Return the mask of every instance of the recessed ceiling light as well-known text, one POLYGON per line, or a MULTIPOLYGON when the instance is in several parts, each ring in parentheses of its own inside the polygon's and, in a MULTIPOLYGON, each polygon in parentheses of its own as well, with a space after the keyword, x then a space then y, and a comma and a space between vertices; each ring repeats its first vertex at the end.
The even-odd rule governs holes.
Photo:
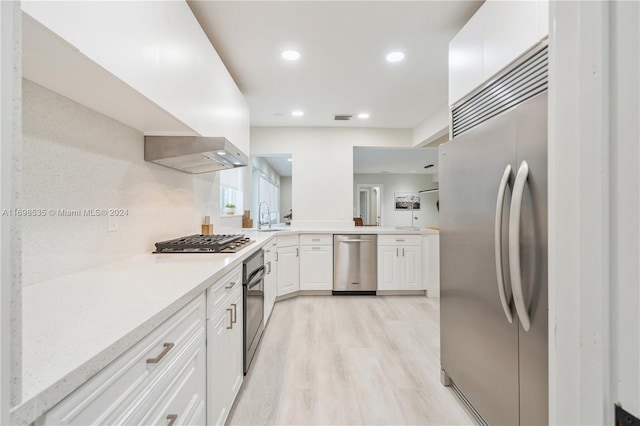
POLYGON ((288 162, 292 162, 293 161, 292 158, 288 158, 287 160, 288 162))
POLYGON ((286 50, 288 51, 283 51, 281 55, 283 59, 287 60, 292 61, 298 60, 301 56, 299 52, 295 50, 286 50))
POLYGON ((293 112, 292 110, 292 115, 296 117, 300 117, 304 115, 304 112, 299 110, 294 110, 293 112))
POLYGON ((218 151, 216 154, 221 156, 226 155, 226 152, 224 151, 218 151))
POLYGON ((396 52, 392 52, 390 53, 386 56, 386 60, 389 62, 397 62, 401 61, 405 58, 405 54, 403 52, 397 51, 396 52))
POLYGON ((358 113, 358 118, 362 119, 366 119, 370 117, 371 116, 367 113, 360 113, 359 115, 358 113))
POLYGON ((416 173, 416 171, 415 170, 411 170, 410 173, 416 173))

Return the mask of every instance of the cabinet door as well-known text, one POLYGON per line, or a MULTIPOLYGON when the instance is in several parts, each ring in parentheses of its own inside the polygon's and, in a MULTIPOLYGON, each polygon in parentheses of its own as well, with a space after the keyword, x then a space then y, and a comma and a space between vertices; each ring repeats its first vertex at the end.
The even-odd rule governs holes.
POLYGON ((453 104, 479 85, 483 80, 483 21, 484 7, 481 7, 452 40, 449 44, 449 105, 453 104))
POLYGON ((401 273, 402 277, 401 282, 401 290, 422 290, 422 269, 421 246, 408 246, 400 248, 401 254, 401 273))
POLYGON ((286 247, 278 249, 278 296, 289 294, 299 290, 299 247, 286 247))
POLYGON ((230 407, 230 391, 228 386, 230 375, 230 371, 229 367, 231 359, 229 354, 230 342, 229 335, 227 327, 231 326, 232 318, 229 311, 223 309, 218 312, 213 319, 209 321, 207 344, 207 415, 208 419, 207 424, 212 425, 220 425, 224 424, 226 418, 230 407))
POLYGON ((333 286, 333 258, 333 251, 331 246, 302 246, 300 249, 300 290, 331 290, 333 286))
POLYGON ((231 407, 236 396, 242 384, 244 375, 244 358, 243 325, 243 294, 242 287, 239 287, 231 299, 232 319, 231 329, 227 329, 229 337, 229 345, 226 349, 230 357, 229 371, 230 375, 227 391, 230 399, 229 408, 231 407))
POLYGON ((400 273, 399 254, 400 248, 396 246, 378 246, 378 290, 396 290, 400 289, 400 273))

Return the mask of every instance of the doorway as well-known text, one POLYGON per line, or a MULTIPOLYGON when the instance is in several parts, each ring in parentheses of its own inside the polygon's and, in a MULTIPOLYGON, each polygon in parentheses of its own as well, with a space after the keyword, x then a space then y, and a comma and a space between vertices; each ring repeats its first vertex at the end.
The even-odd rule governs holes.
POLYGON ((356 217, 362 218, 363 224, 366 226, 383 226, 382 207, 382 195, 383 185, 379 184, 358 184, 357 187, 356 210, 356 217))

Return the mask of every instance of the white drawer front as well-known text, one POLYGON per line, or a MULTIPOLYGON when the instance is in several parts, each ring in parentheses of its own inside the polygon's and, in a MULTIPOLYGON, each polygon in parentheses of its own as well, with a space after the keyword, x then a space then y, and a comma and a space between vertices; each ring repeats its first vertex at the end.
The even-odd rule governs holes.
POLYGON ((206 306, 204 294, 202 294, 153 331, 141 341, 88 381, 41 418, 39 424, 56 425, 123 424, 131 413, 143 394, 152 392, 154 388, 176 364, 180 358, 193 344, 194 339, 204 335, 206 316, 206 306))
POLYGON ((206 401, 206 343, 204 329, 193 342, 188 351, 183 352, 179 359, 175 361, 166 375, 153 387, 152 391, 140 398, 139 402, 133 411, 133 415, 125 420, 127 424, 160 425, 168 424, 173 418, 173 425, 192 425, 205 423, 193 423, 189 420, 195 410, 206 401))
POLYGON ((239 265, 212 286, 207 291, 207 318, 211 318, 214 313, 223 306, 233 291, 242 286, 242 265, 239 265))
POLYGON ((395 246, 407 246, 422 245, 422 235, 378 235, 378 246, 388 246, 390 245, 395 246))
POLYGON ((286 247, 298 245, 298 235, 288 235, 280 236, 281 235, 277 236, 277 245, 279 248, 282 247, 286 247))
POLYGON ((333 238, 332 234, 300 234, 300 245, 333 245, 333 238))

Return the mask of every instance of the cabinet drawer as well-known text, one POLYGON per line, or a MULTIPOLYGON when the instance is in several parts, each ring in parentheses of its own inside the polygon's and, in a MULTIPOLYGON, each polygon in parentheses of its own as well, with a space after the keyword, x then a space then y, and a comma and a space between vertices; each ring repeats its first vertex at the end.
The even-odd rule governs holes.
POLYGON ((378 246, 387 246, 391 245, 396 246, 407 246, 422 245, 422 235, 378 235, 378 246))
POLYGON ((333 238, 332 234, 300 234, 300 245, 333 245, 333 238))
MULTIPOLYGON (((165 376, 147 394, 143 393, 131 416, 125 420, 125 424, 159 425, 166 424, 174 418, 174 425, 196 425, 189 420, 197 410, 199 406, 204 405, 206 398, 206 348, 205 331, 203 331, 194 339, 193 343, 173 364, 165 376)), ((204 425, 204 422, 198 424, 204 425)))
POLYGON ((207 291, 207 318, 211 318, 214 313, 224 305, 228 298, 235 289, 242 286, 242 265, 239 265, 217 282, 210 287, 207 291))
POLYGON ((280 249, 280 247, 285 247, 294 246, 298 245, 298 235, 285 235, 283 236, 277 236, 277 245, 280 249))
POLYGON ((38 420, 38 424, 53 425, 124 424, 134 410, 135 405, 139 403, 141 396, 153 391, 154 387, 163 379, 199 336, 204 336, 206 316, 206 306, 204 294, 202 294, 153 331, 137 344, 92 378, 38 420))

